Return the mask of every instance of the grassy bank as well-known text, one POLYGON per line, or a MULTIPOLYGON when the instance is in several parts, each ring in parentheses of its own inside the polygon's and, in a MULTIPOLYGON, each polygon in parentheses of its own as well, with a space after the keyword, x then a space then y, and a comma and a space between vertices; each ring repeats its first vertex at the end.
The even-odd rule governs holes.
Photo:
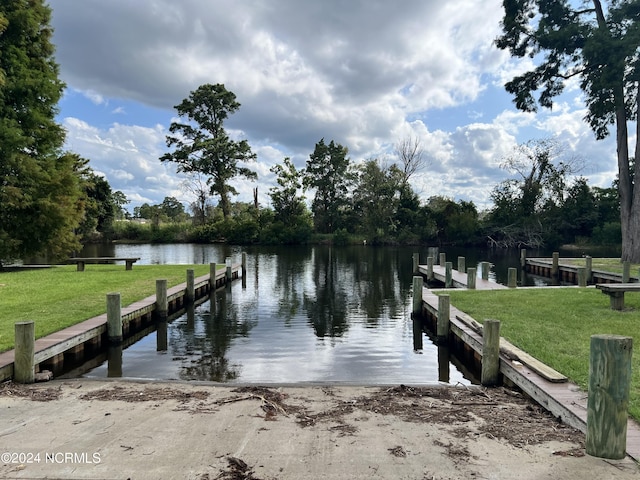
POLYGON ((186 282, 186 269, 194 269, 196 277, 207 274, 209 270, 209 265, 135 265, 132 270, 126 271, 123 265, 87 265, 85 272, 77 272, 75 264, 44 269, 4 272, 0 273, 0 352, 14 347, 14 322, 29 320, 35 321, 36 337, 41 337, 106 312, 106 294, 112 292, 120 292, 122 305, 127 305, 154 294, 156 279, 166 279, 169 287, 186 282))
POLYGON ((637 351, 640 328, 640 294, 627 294, 624 299, 627 310, 620 312, 609 309, 609 297, 594 288, 555 288, 551 289, 523 289, 488 291, 478 291, 450 290, 451 304, 481 322, 488 318, 501 320, 501 335, 520 348, 567 376, 586 391, 588 384, 590 336, 596 334, 615 334, 633 337, 636 344, 632 362, 632 380, 629 413, 640 421, 640 355, 637 351))

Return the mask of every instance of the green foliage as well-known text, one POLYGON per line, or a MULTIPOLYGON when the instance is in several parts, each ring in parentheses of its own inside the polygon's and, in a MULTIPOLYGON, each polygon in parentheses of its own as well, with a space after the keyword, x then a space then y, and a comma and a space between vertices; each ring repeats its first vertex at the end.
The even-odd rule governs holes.
MULTIPOLYGON (((463 245, 471 243, 478 236, 479 228, 478 213, 473 202, 460 201, 456 203, 452 200, 442 196, 435 196, 428 198, 427 207, 428 214, 431 221, 439 244, 446 244, 463 245)), ((427 229, 431 226, 427 223, 427 229)))
POLYGON ((348 231, 345 229, 338 229, 334 232, 333 239, 333 244, 337 246, 344 246, 349 244, 350 238, 348 231))
POLYGON ((332 233, 338 228, 343 227, 345 212, 349 204, 348 197, 349 189, 354 178, 353 172, 351 171, 347 148, 332 141, 327 146, 322 138, 316 145, 314 151, 307 162, 303 182, 305 187, 315 189, 315 194, 311 209, 314 216, 315 229, 320 233, 332 233))
POLYGON ((223 125, 227 117, 239 109, 240 105, 236 100, 236 96, 221 84, 205 84, 192 91, 188 97, 175 107, 180 118, 185 118, 188 123, 171 122, 170 129, 171 134, 166 137, 167 147, 173 147, 174 151, 163 155, 159 160, 177 163, 179 172, 192 173, 201 173, 208 177, 207 182, 211 193, 219 196, 225 219, 230 216, 231 203, 228 195, 238 193, 228 182, 239 175, 252 180, 257 177, 256 173, 238 163, 252 161, 256 158, 246 140, 234 141, 228 135, 223 125))
POLYGON ((397 215, 402 189, 405 184, 403 172, 394 165, 388 168, 382 168, 377 160, 369 160, 359 167, 355 190, 353 196, 353 204, 360 223, 360 230, 372 244, 387 243, 397 232, 397 215))
MULTIPOLYGON (((497 47, 507 50, 515 57, 530 57, 540 62, 538 66, 515 77, 504 86, 513 95, 517 107, 524 111, 536 111, 539 106, 552 108, 554 98, 562 92, 567 81, 577 79, 584 94, 587 109, 586 120, 599 140, 609 135, 609 127, 615 123, 622 241, 622 258, 631 261, 640 261, 640 213, 636 199, 640 194, 638 185, 633 179, 629 151, 628 123, 637 120, 638 79, 640 74, 640 3, 636 0, 592 0, 593 8, 585 8, 577 2, 538 0, 504 0, 503 34, 496 40, 497 47), (533 97, 539 92, 538 99, 533 97)), ((636 152, 640 151, 640 136, 636 136, 636 152)), ((635 165, 634 175, 637 179, 640 165, 635 165)))
POLYGON ((296 223, 300 221, 304 221, 304 217, 308 217, 308 211, 302 193, 302 172, 298 172, 290 158, 286 157, 283 162, 283 165, 278 164, 271 168, 271 172, 277 175, 276 181, 278 186, 271 188, 269 194, 271 198, 275 215, 275 220, 285 224, 296 223))
POLYGON ((620 222, 608 222, 593 229, 592 240, 595 244, 604 245, 620 245, 622 240, 620 222))
POLYGON ((0 261, 46 253, 54 257, 62 257, 80 246, 74 233, 83 215, 83 194, 79 177, 80 166, 75 155, 61 153, 65 132, 55 121, 58 102, 62 95, 64 84, 58 79, 58 67, 54 59, 54 47, 51 41, 52 31, 49 24, 52 10, 41 1, 4 0, 0 5, 0 179, 0 261))

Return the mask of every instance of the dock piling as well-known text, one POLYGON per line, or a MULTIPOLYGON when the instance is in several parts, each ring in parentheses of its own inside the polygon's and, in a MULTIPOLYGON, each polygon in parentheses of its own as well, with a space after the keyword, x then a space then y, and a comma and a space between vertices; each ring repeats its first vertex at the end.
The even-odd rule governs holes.
POLYGON ((592 257, 590 256, 586 256, 585 259, 586 280, 587 283, 591 283, 593 281, 592 272, 592 257))
POLYGON ((216 263, 210 263, 209 281, 209 285, 210 291, 211 293, 215 292, 216 288, 216 263))
POLYGON ((527 249, 521 249, 520 252, 520 266, 523 270, 526 266, 527 249))
POLYGON ((450 326, 450 295, 446 294, 442 294, 438 296, 437 334, 437 344, 446 344, 448 339, 450 326))
POLYGON ((466 273, 466 260, 464 256, 458 256, 458 264, 457 271, 461 273, 466 273))
POLYGON ((413 253, 412 258, 413 264, 413 268, 412 272, 415 274, 419 273, 418 272, 419 262, 419 253, 415 252, 417 253, 413 253))
POLYGON ((586 268, 584 267, 577 267, 578 286, 581 287, 586 287, 587 285, 587 277, 586 268))
POLYGON ((241 274, 244 279, 246 277, 247 263, 247 256, 246 252, 242 252, 241 257, 241 274))
POLYGON ((412 312, 414 316, 420 316, 422 313, 422 301, 423 303, 422 295, 423 285, 424 281, 422 276, 413 276, 413 305, 412 312))
POLYGON ((195 273, 194 269, 187 269, 186 274, 186 303, 193 303, 195 299, 195 273))
POLYGON ((445 288, 451 288, 453 284, 452 277, 452 262, 445 262, 445 288))
POLYGON ((167 284, 167 279, 156 279, 156 315, 158 320, 162 321, 167 319, 168 315, 168 307, 167 284))
POLYGON ((35 324, 33 321, 15 322, 15 346, 14 369, 14 382, 24 384, 33 383, 35 378, 35 324))
POLYGON ((508 285, 506 285, 510 288, 516 288, 517 286, 517 269, 512 267, 511 267, 509 268, 508 269, 508 285))
POLYGON ((427 256, 427 280, 431 282, 434 278, 434 273, 433 269, 434 265, 434 258, 433 256, 429 256, 428 258, 427 256))
POLYGON ((123 327, 121 311, 121 298, 120 293, 107 293, 107 335, 109 344, 118 344, 122 342, 123 338, 123 327))
POLYGON ((553 252, 552 257, 552 263, 551 274, 552 278, 558 278, 559 274, 559 252, 553 252))
POLYGON ((444 253, 439 253, 439 265, 441 266, 445 266, 446 260, 446 253, 442 252, 444 253))
POLYGON ((229 284, 232 280, 232 259, 229 257, 227 257, 225 262, 226 266, 226 280, 229 284))
POLYGON ((476 275, 477 277, 476 270, 478 270, 474 267, 469 267, 467 270, 467 288, 472 290, 476 289, 476 275))
POLYGON ((500 335, 500 321, 492 319, 485 319, 483 323, 482 367, 481 368, 481 384, 485 386, 492 386, 497 385, 499 379, 500 365, 499 353, 500 335))
POLYGON ((490 262, 484 261, 480 263, 481 267, 481 278, 484 280, 488 280, 489 278, 490 264, 490 262))
POLYGON ((592 335, 590 346, 589 385, 588 395, 587 414, 586 453, 593 456, 610 459, 623 459, 626 454, 627 426, 627 416, 631 376, 632 338, 616 335, 592 335))

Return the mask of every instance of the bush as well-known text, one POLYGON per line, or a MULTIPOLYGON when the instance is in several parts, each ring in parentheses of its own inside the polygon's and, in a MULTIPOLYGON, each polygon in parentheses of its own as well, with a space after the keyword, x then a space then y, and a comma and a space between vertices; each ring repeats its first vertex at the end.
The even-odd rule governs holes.
POLYGON ((593 243, 604 245, 617 245, 622 243, 621 224, 618 222, 608 222, 601 226, 597 226, 593 231, 592 238, 593 243))

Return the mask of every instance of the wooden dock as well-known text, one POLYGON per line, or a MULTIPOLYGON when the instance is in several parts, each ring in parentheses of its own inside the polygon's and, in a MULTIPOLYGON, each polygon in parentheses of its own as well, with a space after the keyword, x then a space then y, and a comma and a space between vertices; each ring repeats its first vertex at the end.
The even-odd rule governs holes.
MULTIPOLYGON (((560 420, 586 433, 587 405, 587 394, 574 384, 556 377, 549 380, 540 373, 540 362, 534 359, 530 362, 525 358, 515 358, 503 350, 503 339, 501 339, 500 371, 504 378, 519 388, 560 420)), ((482 331, 476 322, 467 315, 450 305, 450 326, 449 343, 455 345, 462 345, 479 362, 482 357, 482 331)), ((627 428, 627 454, 636 461, 640 461, 640 426, 633 420, 629 418, 627 428)), ((438 297, 431 289, 423 288, 422 296, 423 302, 423 315, 433 326, 437 322, 438 310, 438 297)))
MULTIPOLYGON (((550 278, 554 278, 554 270, 553 259, 549 258, 526 258, 524 261, 524 268, 526 272, 531 274, 550 278)), ((598 283, 620 283, 624 282, 622 274, 598 270, 588 270, 586 259, 585 264, 587 278, 587 282, 595 284, 598 283)), ((578 271, 581 266, 573 264, 562 263, 560 258, 557 267, 557 273, 555 275, 559 281, 578 284, 578 271)), ((636 282, 640 281, 639 277, 630 276, 629 282, 636 282)))
MULTIPOLYGON (((468 288, 467 282, 468 278, 467 273, 463 273, 456 270, 452 269, 451 273, 452 281, 452 288, 468 288)), ((487 280, 477 277, 476 282, 475 289, 482 290, 492 290, 509 288, 494 281, 487 280)), ((438 265, 433 265, 433 275, 434 279, 442 283, 446 283, 446 271, 444 266, 438 265)), ((427 265, 418 265, 418 272, 426 278, 427 278, 429 274, 427 265)))
MULTIPOLYGON (((49 370, 55 374, 66 369, 65 363, 75 365, 97 355, 106 348, 107 324, 107 314, 105 313, 35 340, 35 357, 36 371, 49 370)), ((123 337, 126 339, 155 323, 156 298, 155 294, 130 305, 122 307, 123 337)), ((228 272, 230 268, 231 280, 238 279, 242 266, 238 264, 231 267, 217 269, 213 283, 209 274, 194 279, 194 300, 207 297, 211 292, 227 283, 228 272)), ((170 316, 184 309, 187 303, 187 282, 167 289, 168 312, 170 316)), ((0 353, 0 382, 13 378, 15 350, 0 353)))

